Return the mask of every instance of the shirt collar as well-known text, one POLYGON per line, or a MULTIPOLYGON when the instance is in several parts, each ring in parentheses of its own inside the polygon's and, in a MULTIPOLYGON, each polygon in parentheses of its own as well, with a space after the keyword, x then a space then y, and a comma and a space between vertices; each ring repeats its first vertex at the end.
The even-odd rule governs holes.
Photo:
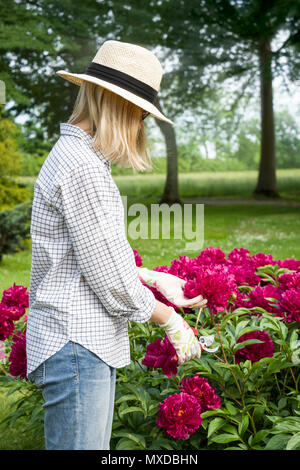
POLYGON ((85 131, 79 127, 68 123, 60 123, 60 134, 63 135, 71 135, 79 138, 89 145, 89 146, 96 154, 99 158, 103 160, 107 167, 111 170, 111 162, 105 158, 100 150, 95 151, 92 144, 93 137, 85 131))

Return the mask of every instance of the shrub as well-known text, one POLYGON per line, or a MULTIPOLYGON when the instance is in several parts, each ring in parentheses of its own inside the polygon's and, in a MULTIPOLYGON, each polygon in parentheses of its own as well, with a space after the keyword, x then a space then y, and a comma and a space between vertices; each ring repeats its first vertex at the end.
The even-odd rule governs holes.
MULTIPOLYGON (((173 349, 168 345, 162 329, 153 323, 130 323, 131 365, 117 370, 117 384, 111 448, 119 450, 146 449, 158 450, 227 449, 239 450, 300 449, 299 428, 300 420, 299 373, 300 353, 299 326, 300 262, 293 259, 275 260, 271 256, 261 253, 251 256, 245 248, 232 250, 227 258, 220 248, 207 247, 194 259, 182 255, 168 266, 157 266, 156 270, 174 274, 186 280, 186 294, 192 297, 198 289, 208 300, 207 306, 201 310, 174 307, 194 329, 195 334, 214 337, 218 351, 210 352, 203 350, 200 359, 193 359, 179 366, 173 349), (286 302, 287 295, 292 293, 294 302, 286 302), (206 271, 210 282, 202 274, 206 271)), ((17 309, 25 308, 24 286, 14 286, 3 294, 0 322, 11 320, 14 324, 14 331, 7 329, 4 340, 6 356, 3 362, 1 381, 10 391, 22 389, 24 396, 18 400, 6 421, 12 424, 21 416, 28 416, 28 430, 33 428, 42 435, 43 412, 40 392, 24 378, 24 344, 26 320, 17 309)), ((141 265, 142 261, 138 251, 134 250, 136 262, 141 265)), ((149 287, 157 298, 163 300, 161 294, 149 287)))
POLYGON ((31 208, 32 206, 31 201, 26 201, 16 206, 12 209, 8 209, 0 212, 0 263, 4 254, 11 253, 17 252, 15 251, 25 249, 24 245, 22 245, 22 240, 30 238, 30 228, 31 208))

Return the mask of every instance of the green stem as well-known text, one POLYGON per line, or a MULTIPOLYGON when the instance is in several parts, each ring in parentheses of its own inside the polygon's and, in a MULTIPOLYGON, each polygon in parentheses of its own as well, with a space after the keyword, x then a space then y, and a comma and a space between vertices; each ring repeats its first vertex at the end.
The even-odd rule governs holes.
POLYGON ((216 381, 220 387, 221 388, 222 388, 225 393, 230 397, 242 408, 243 408, 243 404, 234 397, 223 385, 216 381))
POLYGON ((139 366, 143 372, 144 374, 145 372, 146 369, 143 369, 142 365, 141 365, 138 360, 139 359, 133 358, 134 360, 139 366))
POLYGON ((281 392, 278 381, 276 372, 275 375, 274 373, 276 383, 279 393, 281 393, 281 392))
POLYGON ((212 321, 217 332, 217 333, 220 343, 223 355, 224 358, 226 363, 228 363, 228 362, 223 345, 220 334, 219 329, 215 322, 212 314, 210 314, 212 321))
POLYGON ((252 426, 254 434, 255 436, 256 432, 256 429, 254 421, 253 416, 251 416, 251 415, 247 410, 247 415, 249 416, 252 426))
POLYGON ((180 390, 180 385, 178 380, 175 374, 172 374, 172 378, 174 379, 179 390, 180 390))

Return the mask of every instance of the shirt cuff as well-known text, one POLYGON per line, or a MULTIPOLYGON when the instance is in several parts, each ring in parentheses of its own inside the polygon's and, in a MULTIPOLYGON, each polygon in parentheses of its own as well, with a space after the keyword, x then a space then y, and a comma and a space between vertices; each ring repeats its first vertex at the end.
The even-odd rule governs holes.
POLYGON ((140 323, 144 323, 150 320, 150 319, 156 308, 156 299, 152 291, 147 287, 143 285, 142 287, 144 288, 145 292, 145 304, 143 305, 143 309, 130 316, 130 320, 140 323))

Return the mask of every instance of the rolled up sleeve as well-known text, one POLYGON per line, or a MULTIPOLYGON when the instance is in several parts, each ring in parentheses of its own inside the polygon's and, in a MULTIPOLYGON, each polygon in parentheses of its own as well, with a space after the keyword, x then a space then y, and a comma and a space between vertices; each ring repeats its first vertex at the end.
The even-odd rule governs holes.
POLYGON ((101 165, 89 166, 84 165, 77 168, 64 177, 60 185, 63 215, 69 232, 75 255, 81 273, 90 287, 94 292, 110 315, 125 317, 129 320, 142 323, 149 320, 156 307, 156 300, 152 291, 143 285, 139 279, 133 251, 126 237, 124 219, 120 214, 121 197, 113 182, 101 165))

